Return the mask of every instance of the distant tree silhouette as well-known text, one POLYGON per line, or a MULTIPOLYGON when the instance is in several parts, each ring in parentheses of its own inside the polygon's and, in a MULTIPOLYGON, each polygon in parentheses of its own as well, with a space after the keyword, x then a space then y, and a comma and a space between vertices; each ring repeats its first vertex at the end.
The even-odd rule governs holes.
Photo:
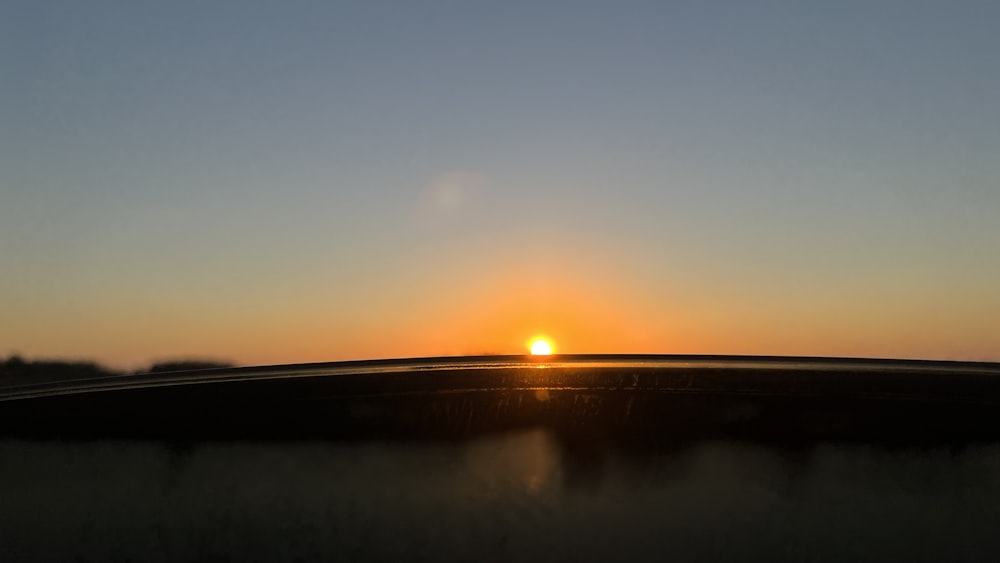
POLYGON ((234 367, 233 364, 226 362, 202 360, 174 360, 155 363, 149 368, 148 372, 153 373, 183 371, 210 369, 218 369, 234 367))
POLYGON ((46 360, 27 361, 15 353, 0 363, 0 385, 16 385, 76 379, 88 379, 118 376, 123 374, 88 361, 46 360))
MULTIPOLYGON (((62 360, 26 360, 18 354, 13 354, 4 360, 0 358, 0 386, 22 385, 60 381, 111 377, 127 375, 123 372, 113 370, 90 361, 62 360)), ((141 370, 135 373, 156 373, 224 368, 235 367, 232 363, 221 361, 190 359, 156 362, 147 370, 141 370)))
POLYGON ((19 355, 15 354, 9 357, 4 363, 3 367, 7 369, 14 370, 24 369, 25 361, 19 355))

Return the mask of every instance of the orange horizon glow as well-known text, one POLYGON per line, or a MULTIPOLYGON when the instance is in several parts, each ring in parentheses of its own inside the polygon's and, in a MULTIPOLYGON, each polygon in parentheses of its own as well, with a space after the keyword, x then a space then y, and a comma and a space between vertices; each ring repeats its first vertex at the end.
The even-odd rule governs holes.
POLYGON ((168 359, 211 358, 243 365, 269 365, 383 358, 528 354, 535 339, 546 339, 555 354, 744 354, 994 360, 989 309, 977 317, 961 308, 954 309, 950 324, 899 323, 937 313, 931 300, 918 307, 890 300, 854 304, 867 312, 861 323, 855 309, 844 308, 835 294, 804 297, 793 306, 782 306, 787 296, 765 289, 735 291, 727 286, 667 279, 648 265, 629 262, 626 255, 603 254, 596 263, 570 250, 546 256, 518 253, 529 244, 527 239, 509 239, 502 248, 471 258, 447 260, 434 270, 422 270, 407 262, 394 266, 410 272, 410 283, 398 285, 395 271, 357 286, 322 277, 299 284, 284 299, 255 301, 256 295, 237 286, 224 303, 207 294, 199 299, 155 298, 142 291, 111 286, 94 299, 75 303, 72 317, 63 317, 64 311, 24 308, 18 330, 7 352, 31 358, 62 357, 89 359, 130 370, 168 359), (123 294, 130 299, 115 304, 123 294))

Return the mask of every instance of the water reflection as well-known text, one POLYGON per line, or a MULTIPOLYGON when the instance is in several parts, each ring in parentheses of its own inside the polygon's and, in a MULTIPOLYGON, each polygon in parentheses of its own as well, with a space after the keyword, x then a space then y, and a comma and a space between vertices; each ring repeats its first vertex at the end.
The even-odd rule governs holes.
POLYGON ((484 491, 489 491, 498 495, 551 494, 560 488, 562 481, 562 467, 556 442, 549 433, 540 429, 501 437, 491 440, 480 440, 464 448, 464 466, 461 471, 452 475, 457 494, 474 494, 484 491))
POLYGON ((461 559, 466 560, 662 560, 663 556, 683 560, 803 560, 822 553, 824 559, 975 560, 1000 555, 1000 478, 1000 446, 971 447, 960 451, 823 445, 795 451, 731 442, 709 442, 640 457, 569 448, 542 430, 533 430, 465 443, 268 444, 218 443, 183 449, 138 442, 41 443, 9 441, 0 443, 0 560, 193 560, 220 556, 228 559, 381 560, 461 559))

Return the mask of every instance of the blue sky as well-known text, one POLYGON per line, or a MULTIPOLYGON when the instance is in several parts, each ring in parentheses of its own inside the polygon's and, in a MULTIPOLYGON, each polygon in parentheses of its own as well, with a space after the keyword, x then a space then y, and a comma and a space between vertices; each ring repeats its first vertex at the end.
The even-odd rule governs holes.
POLYGON ((868 2, 11 2, 0 19, 0 243, 5 268, 0 277, 0 352, 93 357, 119 365, 160 356, 213 355, 248 363, 518 350, 527 331, 562 333, 566 352, 798 353, 999 359, 1000 203, 1000 36, 1000 5, 990 2, 868 2), (492 304, 506 300, 521 320, 491 320, 492 304))

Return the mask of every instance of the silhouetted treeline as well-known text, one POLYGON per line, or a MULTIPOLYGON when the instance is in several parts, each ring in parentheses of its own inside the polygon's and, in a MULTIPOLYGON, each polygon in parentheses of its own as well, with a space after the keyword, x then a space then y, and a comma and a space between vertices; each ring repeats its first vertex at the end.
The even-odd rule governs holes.
POLYGON ((149 373, 182 371, 208 369, 217 369, 233 367, 232 363, 223 362, 200 360, 179 360, 175 361, 170 361, 154 363, 149 369, 149 373))
POLYGON ((16 354, 0 361, 0 386, 19 385, 69 380, 124 376, 133 373, 146 373, 167 372, 232 367, 233 363, 204 360, 176 360, 156 362, 147 369, 141 369, 131 372, 115 370, 91 361, 57 360, 27 360, 16 354))
POLYGON ((122 373, 89 361, 45 360, 26 360, 17 355, 12 355, 0 364, 0 384, 7 385, 17 385, 53 381, 120 376, 122 373))

